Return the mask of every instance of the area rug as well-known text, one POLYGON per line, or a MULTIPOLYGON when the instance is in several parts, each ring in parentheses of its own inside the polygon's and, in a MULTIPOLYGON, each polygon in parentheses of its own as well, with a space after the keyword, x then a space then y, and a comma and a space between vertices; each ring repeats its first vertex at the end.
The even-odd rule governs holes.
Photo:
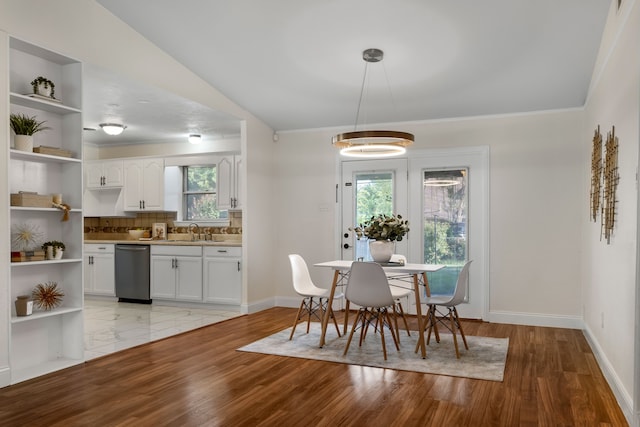
POLYGON ((319 360, 391 369, 495 381, 502 381, 504 372, 509 342, 508 338, 494 338, 474 336, 466 336, 469 347, 467 352, 459 336, 460 359, 456 358, 452 335, 442 333, 440 343, 436 343, 433 337, 427 348, 427 358, 423 359, 414 351, 418 336, 417 331, 411 331, 411 337, 404 330, 400 330, 400 351, 397 351, 389 333, 385 333, 388 359, 384 361, 379 334, 368 333, 362 347, 358 346, 359 331, 355 333, 347 355, 342 356, 348 336, 338 337, 332 324, 327 332, 326 343, 323 348, 319 348, 320 322, 312 322, 310 332, 306 334, 306 324, 301 324, 297 327, 293 339, 289 341, 291 327, 238 349, 242 351, 319 360))

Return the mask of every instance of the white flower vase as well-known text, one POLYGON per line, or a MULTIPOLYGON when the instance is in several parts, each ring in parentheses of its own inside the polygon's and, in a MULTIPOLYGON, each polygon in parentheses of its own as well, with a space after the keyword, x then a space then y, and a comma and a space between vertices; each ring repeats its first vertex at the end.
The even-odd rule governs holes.
POLYGON ((36 88, 36 94, 42 96, 50 98, 51 96, 52 89, 50 85, 46 85, 46 88, 44 83, 38 83, 37 87, 36 88))
POLYGON ((17 150, 31 152, 33 151, 33 135, 15 135, 14 142, 16 151, 17 150))
POLYGON ((387 240, 373 240, 369 242, 369 247, 371 256, 373 260, 378 263, 388 263, 393 255, 395 248, 395 242, 387 240))
POLYGON ((55 250, 54 259, 58 260, 62 259, 64 251, 61 249, 58 248, 55 250))

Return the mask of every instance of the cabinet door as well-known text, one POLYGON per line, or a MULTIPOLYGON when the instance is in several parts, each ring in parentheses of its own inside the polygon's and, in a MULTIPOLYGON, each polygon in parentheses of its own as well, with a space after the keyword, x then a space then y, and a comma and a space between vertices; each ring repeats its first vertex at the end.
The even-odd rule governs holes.
POLYGON ((113 254, 96 253, 91 255, 92 257, 92 265, 94 272, 92 292, 96 294, 115 296, 115 262, 113 254))
POLYGON ((143 161, 143 178, 142 191, 143 209, 148 210, 160 210, 164 209, 164 159, 149 159, 143 161))
POLYGON ((227 157, 224 157, 218 162, 217 167, 217 206, 218 210, 225 210, 233 208, 231 202, 233 195, 233 159, 232 155, 227 157))
POLYGON ((102 168, 103 172, 103 187, 119 187, 123 186, 124 182, 123 163, 122 161, 105 161, 102 168))
POLYGON ((235 191, 233 207, 236 209, 242 209, 243 205, 244 197, 242 186, 243 180, 243 175, 242 177, 244 167, 243 160, 241 156, 234 156, 234 185, 235 191))
POLYGON ((151 298, 162 298, 175 299, 176 295, 176 277, 175 260, 173 256, 151 256, 151 298))
POLYGON ((143 180, 143 166, 141 161, 135 160, 123 161, 124 175, 124 209, 131 211, 138 211, 142 209, 142 202, 143 198, 142 194, 143 180))
POLYGON ((85 172, 85 184, 87 188, 101 188, 103 181, 103 170, 101 162, 91 162, 85 164, 84 168, 85 172))
POLYGON ((240 304, 241 296, 241 273, 240 258, 224 258, 206 257, 204 270, 205 274, 205 301, 223 304, 240 304))
POLYGON ((203 295, 202 270, 202 257, 176 257, 177 266, 176 270, 177 284, 177 298, 182 300, 197 301, 202 301, 203 295))

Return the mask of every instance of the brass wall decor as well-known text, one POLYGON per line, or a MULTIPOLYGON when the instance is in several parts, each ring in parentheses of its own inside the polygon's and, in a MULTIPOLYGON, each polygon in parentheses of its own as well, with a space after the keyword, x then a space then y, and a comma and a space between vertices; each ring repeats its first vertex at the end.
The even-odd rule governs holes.
POLYGON ((598 125, 593 138, 591 168, 591 179, 590 202, 590 216, 594 223, 597 221, 597 215, 600 208, 602 165, 602 136, 600 132, 600 126, 598 125))
POLYGON ((601 230, 601 240, 603 235, 609 245, 615 221, 616 195, 617 184, 619 180, 618 167, 618 139, 615 135, 615 127, 612 125, 612 130, 607 135, 607 139, 605 145, 605 157, 603 173, 603 199, 601 219, 602 223, 601 230))

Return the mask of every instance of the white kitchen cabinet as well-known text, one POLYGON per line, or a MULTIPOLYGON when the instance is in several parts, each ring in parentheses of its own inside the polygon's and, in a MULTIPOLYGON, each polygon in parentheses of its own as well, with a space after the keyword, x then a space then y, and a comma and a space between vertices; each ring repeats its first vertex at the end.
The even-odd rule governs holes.
POLYGON ((90 294, 110 296, 115 296, 115 259, 114 244, 84 244, 84 288, 85 294, 90 294))
POLYGON ((237 305, 241 304, 241 288, 242 284, 241 277, 241 247, 204 247, 204 265, 203 269, 204 281, 204 301, 211 303, 237 305))
POLYGON ((195 246, 151 245, 151 299, 166 299, 184 301, 201 302, 203 298, 202 275, 202 247, 195 246))
MULTIPOLYGON (((16 383, 84 362, 83 329, 83 300, 82 135, 82 64, 76 60, 11 37, 0 32, 1 44, 9 47, 9 112, 35 116, 38 121, 45 121, 50 129, 34 134, 34 147, 44 146, 57 148, 72 152, 70 157, 15 150, 9 140, 4 145, 8 155, 0 157, 7 163, 3 169, 8 171, 10 193, 35 192, 41 195, 61 194, 64 203, 71 207, 67 221, 61 221, 62 212, 54 207, 10 206, 8 210, 11 231, 27 226, 40 232, 42 241, 58 240, 64 242, 67 247, 61 260, 18 262, 1 261, 3 270, 9 266, 9 292, 4 313, 9 313, 9 356, 10 383, 16 383), (54 281, 64 294, 60 305, 50 310, 35 308, 32 315, 17 317, 14 302, 19 295, 30 295, 36 285, 54 281), (44 76, 55 83, 55 99, 33 96, 30 82, 38 76, 44 76)), ((20 250, 12 241, 12 251, 20 250)), ((0 64, 6 64, 6 58, 0 58, 0 64)))
POLYGON ((85 186, 89 189, 100 189, 121 188, 124 184, 124 179, 123 160, 107 160, 105 161, 89 161, 84 163, 85 177, 85 186))
POLYGON ((241 177, 243 165, 241 156, 225 156, 220 158, 217 164, 217 206, 219 210, 238 209, 242 208, 243 195, 240 192, 241 177))
POLYGON ((158 211, 164 209, 164 160, 160 158, 155 159, 136 159, 123 161, 124 173, 124 209, 127 211, 158 211))

